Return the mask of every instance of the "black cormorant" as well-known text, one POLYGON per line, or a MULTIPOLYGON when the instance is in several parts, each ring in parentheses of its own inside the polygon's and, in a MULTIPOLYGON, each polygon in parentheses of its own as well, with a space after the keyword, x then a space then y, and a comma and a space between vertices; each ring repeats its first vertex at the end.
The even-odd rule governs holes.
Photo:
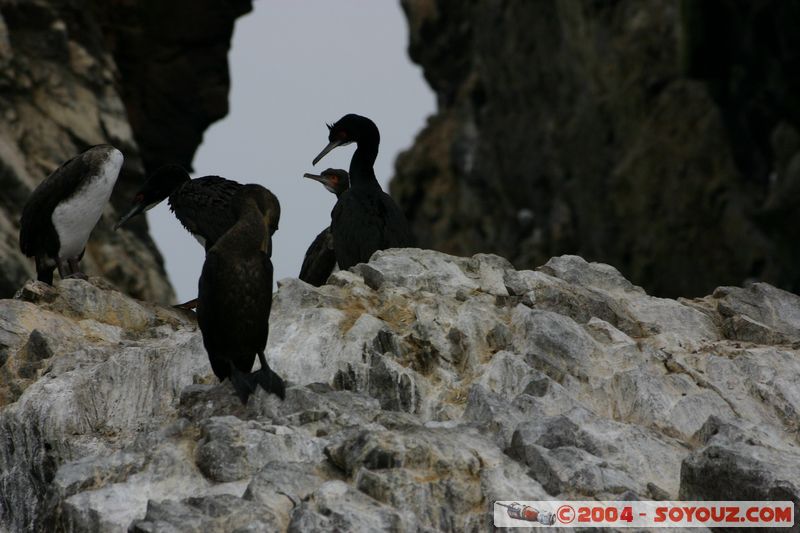
MULTIPOLYGON (((336 266, 336 257, 333 245, 333 237, 330 227, 326 227, 314 240, 306 252, 299 276, 300 280, 318 287, 324 284, 336 266)), ((319 175, 305 173, 304 177, 315 180, 323 184, 328 191, 336 195, 337 199, 349 188, 349 175, 345 170, 328 168, 319 175)))
MULTIPOLYGON (((184 227, 208 250, 235 222, 230 206, 231 197, 242 187, 241 183, 218 176, 208 176, 192 179, 182 166, 174 164, 167 164, 156 170, 147 180, 135 196, 132 207, 113 227, 117 229, 130 219, 148 210, 167 198, 171 210, 184 227)), ((278 210, 270 221, 270 234, 277 230, 280 214, 278 210)))
POLYGON ((355 142, 357 146, 350 163, 350 189, 340 196, 332 212, 331 225, 337 262, 340 269, 347 269, 359 263, 367 262, 375 251, 389 248, 413 246, 413 238, 405 216, 389 195, 383 192, 374 174, 373 166, 377 156, 380 137, 378 129, 372 120, 355 114, 347 114, 334 124, 329 126, 329 143, 313 161, 313 165, 334 148, 355 142))
MULTIPOLYGON (((132 218, 152 208, 167 198, 170 209, 181 223, 207 251, 236 222, 230 206, 231 198, 242 187, 241 183, 218 176, 207 176, 191 179, 185 169, 175 164, 167 164, 157 169, 145 182, 134 198, 133 206, 114 226, 115 230, 132 218)), ((270 236, 277 230, 280 213, 279 204, 275 198, 275 206, 269 222, 270 236)), ((184 309, 193 309, 197 303, 196 299, 175 306, 184 309)))
POLYGON ((66 277, 86 277, 79 271, 79 263, 91 232, 100 218, 112 192, 124 160, 122 153, 113 146, 104 144, 92 147, 61 165, 36 187, 23 209, 20 224, 20 249, 27 257, 35 257, 38 280, 53 284, 53 271, 57 268, 62 279, 66 277))
POLYGON ((275 215, 279 210, 277 198, 261 185, 245 185, 233 196, 231 212, 236 222, 207 252, 199 283, 197 318, 212 369, 219 380, 230 379, 241 401, 246 404, 250 394, 255 392, 256 385, 283 398, 285 394, 284 381, 268 367, 264 353, 267 342, 272 293, 273 267, 267 252, 270 248, 269 224, 277 221, 275 215), (260 370, 250 373, 257 353, 261 364, 260 370))

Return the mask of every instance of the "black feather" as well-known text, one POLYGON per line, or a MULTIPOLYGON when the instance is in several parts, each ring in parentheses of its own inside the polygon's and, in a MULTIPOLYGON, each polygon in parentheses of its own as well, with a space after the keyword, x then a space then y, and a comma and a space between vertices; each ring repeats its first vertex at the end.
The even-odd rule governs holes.
MULTIPOLYGON (((413 246, 414 238, 403 213, 390 196, 383 192, 375 176, 373 165, 377 157, 380 138, 378 128, 372 120, 355 114, 348 114, 335 123, 337 132, 347 131, 347 141, 356 141, 357 148, 352 157, 349 171, 350 189, 341 194, 332 212, 331 226, 337 262, 341 269, 347 269, 359 263, 367 262, 374 252, 388 248, 413 246)), ((331 131, 329 141, 336 134, 331 131)))
MULTIPOLYGON (((267 343, 272 294, 273 267, 264 249, 269 247, 270 237, 262 215, 256 207, 249 205, 245 213, 239 213, 236 222, 207 252, 199 283, 197 317, 212 370, 220 380, 231 379, 244 404, 257 383, 271 384, 272 388, 267 390, 281 396, 284 390, 283 381, 277 376, 249 376, 257 353, 261 358, 267 343), (243 378, 239 373, 248 375, 243 378)), ((262 187, 248 184, 236 196, 254 190, 272 195, 262 187)), ((263 365, 268 369, 264 358, 263 365)))
POLYGON ((27 257, 35 257, 38 280, 51 284, 53 280, 53 272, 56 268, 61 245, 58 233, 53 224, 52 217, 57 206, 81 191, 87 181, 93 179, 101 170, 102 165, 106 163, 110 151, 117 152, 113 146, 104 144, 91 147, 61 165, 47 176, 32 192, 21 214, 19 239, 20 249, 27 257))
POLYGON ((202 237, 205 241, 205 247, 208 251, 220 237, 234 225, 235 219, 230 207, 232 196, 243 186, 238 182, 217 176, 206 176, 188 181, 183 184, 169 196, 168 202, 171 210, 184 227, 192 234, 202 237))
POLYGON ((64 163, 55 170, 37 186, 31 195, 23 210, 20 221, 20 249, 26 256, 31 257, 38 255, 57 256, 60 246, 59 238, 51 219, 52 213, 58 204, 73 194, 85 177, 86 169, 82 158, 84 154, 80 154, 64 163))

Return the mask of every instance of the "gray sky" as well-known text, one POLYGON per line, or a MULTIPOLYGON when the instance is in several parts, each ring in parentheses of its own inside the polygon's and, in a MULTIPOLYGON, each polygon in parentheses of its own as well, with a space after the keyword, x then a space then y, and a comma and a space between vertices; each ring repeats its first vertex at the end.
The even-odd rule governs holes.
MULTIPOLYGON (((381 143, 375 171, 384 188, 392 176, 396 154, 409 147, 431 113, 435 111, 435 99, 418 68, 407 57, 407 23, 397 1, 331 0, 275 1, 254 1, 254 11, 237 22, 230 55, 231 87, 229 116, 209 128, 195 158, 193 176, 216 174, 244 183, 261 183, 278 196, 282 209, 280 228, 274 239, 273 263, 276 278, 297 277, 305 250, 319 231, 328 225, 335 198, 316 182, 302 178, 304 172, 319 171, 329 167, 347 169, 355 146, 342 147, 328 154, 315 168, 310 162, 328 142, 325 122, 334 122, 350 111, 374 119, 381 132, 381 143)), ((151 232, 165 258, 167 270, 180 302, 195 297, 204 256, 203 250, 170 213, 165 202, 148 213, 151 232)))

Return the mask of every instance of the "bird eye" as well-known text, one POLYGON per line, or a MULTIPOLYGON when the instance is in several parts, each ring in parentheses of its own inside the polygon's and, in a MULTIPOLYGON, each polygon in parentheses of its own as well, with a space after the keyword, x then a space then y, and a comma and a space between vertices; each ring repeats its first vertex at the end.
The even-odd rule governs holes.
POLYGON ((346 131, 342 130, 341 130, 337 133, 337 137, 342 140, 343 140, 347 139, 347 135, 346 131))
POLYGON ((144 201, 144 197, 143 193, 139 193, 135 196, 134 201, 136 203, 140 203, 144 201))

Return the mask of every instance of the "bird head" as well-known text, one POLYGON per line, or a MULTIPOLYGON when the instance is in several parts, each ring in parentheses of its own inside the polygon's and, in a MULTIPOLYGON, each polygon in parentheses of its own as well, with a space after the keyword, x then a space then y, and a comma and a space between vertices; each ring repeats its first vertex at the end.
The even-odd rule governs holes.
POLYGON ((159 168, 149 176, 142 187, 135 195, 130 210, 115 224, 114 229, 117 229, 130 219, 152 208, 165 199, 182 184, 190 180, 190 176, 181 166, 174 164, 169 164, 159 168))
POLYGON ((347 145, 353 142, 371 142, 377 145, 379 142, 379 133, 377 127, 373 121, 368 118, 354 114, 348 114, 343 117, 333 124, 327 124, 329 135, 328 137, 329 143, 311 163, 315 165, 320 160, 329 152, 335 148, 347 145))
POLYGON ((349 175, 346 170, 329 168, 318 175, 305 172, 304 177, 320 182, 330 192, 334 194, 338 197, 349 188, 349 175))
POLYGON ((264 221, 265 226, 271 235, 278 230, 280 215, 280 204, 276 196, 270 191, 261 185, 255 184, 248 184, 241 187, 234 196, 231 201, 231 206, 237 218, 241 217, 245 210, 254 205, 261 215, 264 221))
POLYGON ((276 196, 263 186, 256 184, 248 184, 243 186, 236 192, 231 201, 231 208, 237 220, 244 216, 254 208, 260 215, 265 230, 261 244, 261 250, 271 257, 271 237, 278 228, 280 216, 280 205, 276 196))

